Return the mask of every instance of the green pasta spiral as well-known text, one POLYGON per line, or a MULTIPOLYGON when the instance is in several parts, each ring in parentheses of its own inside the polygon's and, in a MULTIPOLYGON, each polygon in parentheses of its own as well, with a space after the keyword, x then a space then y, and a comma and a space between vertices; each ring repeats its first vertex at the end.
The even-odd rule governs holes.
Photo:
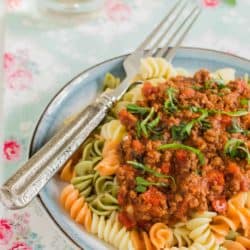
POLYGON ((114 197, 118 196, 117 195, 118 190, 118 186, 114 177, 110 176, 98 176, 95 181, 94 185, 96 194, 98 195, 102 193, 109 193, 114 197))
POLYGON ((76 176, 82 176, 88 174, 94 173, 94 167, 102 158, 102 152, 104 141, 99 139, 93 139, 86 143, 83 150, 83 151, 81 160, 79 161, 75 167, 76 176))
POLYGON ((74 186, 76 188, 79 190, 80 194, 81 195, 85 197, 89 197, 90 193, 91 194, 93 187, 93 180, 94 174, 89 174, 84 176, 74 177, 71 181, 71 182, 74 186))
POLYGON ((96 138, 92 138, 87 141, 83 147, 82 157, 76 165, 75 170, 76 176, 72 178, 71 182, 75 188, 79 190, 80 195, 84 197, 89 204, 94 213, 98 215, 108 216, 114 211, 118 210, 118 203, 117 198, 118 186, 116 180, 113 176, 100 176, 98 172, 94 168, 102 158, 102 152, 104 144, 104 141, 96 138))
POLYGON ((116 77, 112 74, 111 73, 107 73, 104 78, 103 83, 103 89, 106 90, 108 88, 113 89, 117 87, 120 83, 120 78, 116 77))
POLYGON ((89 204, 91 209, 95 214, 100 215, 107 216, 111 215, 112 212, 118 210, 118 202, 116 198, 109 193, 100 193, 102 194, 98 194, 89 204))

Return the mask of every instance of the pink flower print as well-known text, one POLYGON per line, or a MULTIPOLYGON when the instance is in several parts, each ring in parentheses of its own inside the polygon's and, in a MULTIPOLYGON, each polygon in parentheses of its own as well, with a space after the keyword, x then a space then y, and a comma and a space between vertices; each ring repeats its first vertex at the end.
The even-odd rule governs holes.
POLYGON ((27 89, 31 84, 33 79, 32 74, 31 72, 25 69, 18 69, 13 72, 9 74, 7 74, 6 79, 7 84, 10 89, 21 90, 27 89))
POLYGON ((105 6, 106 11, 107 15, 111 20, 116 21, 123 21, 128 19, 131 14, 131 10, 129 6, 122 2, 118 0, 107 0, 105 6))
POLYGON ((3 57, 3 61, 4 69, 6 69, 6 70, 10 69, 13 64, 14 66, 15 60, 14 55, 10 53, 6 52, 3 57))
POLYGON ((8 160, 16 160, 20 158, 21 150, 21 146, 16 141, 12 140, 8 140, 4 142, 3 149, 3 154, 5 159, 8 160))
POLYGON ((33 249, 24 242, 15 242, 11 245, 13 246, 8 250, 31 250, 33 249))
POLYGON ((20 0, 6 0, 6 5, 9 10, 14 9, 20 6, 22 1, 20 0))
POLYGON ((204 5, 207 7, 215 7, 219 5, 219 0, 203 0, 204 5))
POLYGON ((8 220, 4 219, 0 219, 0 245, 4 245, 8 244, 8 243, 12 237, 13 235, 13 231, 12 226, 8 220))

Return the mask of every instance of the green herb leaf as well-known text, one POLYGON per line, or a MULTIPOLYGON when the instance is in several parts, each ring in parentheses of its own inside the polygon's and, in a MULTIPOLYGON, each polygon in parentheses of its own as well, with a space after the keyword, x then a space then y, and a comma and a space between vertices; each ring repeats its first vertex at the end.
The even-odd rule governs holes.
POLYGON ((155 183, 157 182, 152 182, 148 181, 142 177, 136 177, 136 191, 139 192, 145 192, 148 186, 158 186, 165 187, 168 185, 165 183, 159 182, 155 183))
POLYGON ((224 114, 229 116, 236 117, 247 115, 249 112, 248 110, 239 110, 237 111, 228 112, 224 111, 220 111, 221 114, 224 114))
POLYGON ((147 107, 141 107, 135 104, 128 104, 127 107, 126 106, 128 112, 136 114, 141 114, 143 115, 149 112, 150 112, 151 109, 147 107))
POLYGON ((247 98, 241 98, 240 100, 240 104, 243 105, 248 105, 249 101, 249 99, 247 98))
POLYGON ((235 158, 246 159, 250 164, 250 154, 248 149, 247 146, 244 141, 243 141, 239 139, 233 138, 229 140, 228 140, 224 147, 224 153, 231 157, 231 158, 235 158))
POLYGON ((172 176, 163 174, 160 173, 151 168, 150 167, 136 161, 127 161, 127 163, 133 166, 133 167, 137 169, 145 172, 150 173, 155 176, 161 178, 167 178, 171 179, 174 184, 175 184, 175 180, 172 176))
POLYGON ((233 133, 240 133, 245 135, 249 134, 250 131, 243 129, 240 125, 237 119, 234 118, 232 121, 232 125, 231 126, 228 130, 228 132, 233 133))
POLYGON ((169 88, 168 88, 166 92, 168 97, 168 101, 167 99, 164 103, 164 108, 165 112, 172 113, 176 112, 178 109, 177 105, 176 107, 177 101, 175 96, 177 91, 175 88, 171 87, 169 88))
POLYGON ((204 111, 204 115, 206 115, 206 111, 208 115, 219 114, 223 114, 233 117, 243 116, 249 114, 249 111, 247 110, 228 111, 224 111, 212 109, 211 110, 197 107, 196 106, 193 106, 189 107, 190 110, 194 112, 201 112, 203 113, 204 111))
POLYGON ((185 140, 188 136, 189 135, 186 129, 187 124, 183 123, 178 124, 180 125, 176 125, 172 126, 170 130, 171 130, 171 134, 173 139, 176 140, 180 141, 185 140))
POLYGON ((154 120, 149 123, 148 122, 148 126, 151 130, 152 129, 157 126, 160 120, 159 114, 154 120))
POLYGON ((187 123, 182 123, 179 125, 175 125, 171 127, 171 134, 173 139, 176 140, 181 141, 186 139, 191 133, 191 131, 193 127, 198 122, 203 130, 208 128, 212 126, 211 125, 208 121, 204 120, 206 119, 208 115, 208 111, 205 109, 199 109, 195 107, 190 107, 190 109, 194 112, 201 112, 201 116, 196 119, 194 119, 191 121, 187 123))
POLYGON ((147 189, 147 187, 146 186, 138 185, 137 185, 135 190, 137 191, 135 192, 141 193, 145 192, 147 189))
POLYGON ((158 147, 158 150, 175 149, 173 150, 177 149, 181 149, 190 151, 196 154, 199 160, 201 165, 204 165, 205 163, 205 158, 202 152, 199 150, 193 147, 178 143, 172 143, 170 144, 164 144, 158 147))

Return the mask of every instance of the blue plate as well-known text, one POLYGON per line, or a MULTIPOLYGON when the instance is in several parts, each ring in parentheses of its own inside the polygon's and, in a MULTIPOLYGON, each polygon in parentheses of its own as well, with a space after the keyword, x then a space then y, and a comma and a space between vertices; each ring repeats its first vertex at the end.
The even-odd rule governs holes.
MULTIPOLYGON (((108 60, 89 69, 80 74, 63 87, 47 106, 38 123, 34 133, 30 148, 30 155, 34 154, 55 132, 61 125, 65 119, 78 112, 94 100, 96 96, 100 93, 102 80, 107 71, 122 78, 124 77, 124 73, 122 65, 125 56, 121 56, 116 58, 108 60)), ((80 247, 86 249, 97 249, 99 250, 110 249, 110 246, 88 233, 80 226, 75 223, 65 212, 60 206, 58 198, 62 189, 65 184, 60 181, 57 177, 54 177, 39 194, 42 202, 50 214, 65 233, 80 247)), ((174 67, 182 67, 191 72, 193 72, 201 68, 206 68, 212 71, 220 68, 229 67, 236 69, 237 75, 242 76, 246 73, 250 74, 250 61, 242 58, 220 52, 202 49, 190 48, 180 48, 173 62, 174 67)))

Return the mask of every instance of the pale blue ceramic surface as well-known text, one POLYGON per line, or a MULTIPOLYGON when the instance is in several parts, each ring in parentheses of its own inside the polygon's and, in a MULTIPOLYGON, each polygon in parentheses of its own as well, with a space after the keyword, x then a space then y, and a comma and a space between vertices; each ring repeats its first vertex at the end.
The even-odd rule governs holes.
MULTIPOLYGON (((34 133, 33 139, 31 143, 30 154, 31 155, 42 146, 61 125, 66 118, 76 113, 90 103, 100 91, 102 80, 107 71, 123 78, 124 74, 122 67, 122 62, 125 56, 121 56, 102 63, 85 71, 70 82, 57 94, 47 107, 42 115, 40 120, 34 133)), ((96 237, 89 234, 81 227, 72 221, 59 205, 58 198, 64 184, 55 177, 46 186, 40 193, 40 198, 51 215, 63 231, 67 233, 69 237, 73 239, 77 245, 87 250, 92 249, 98 250, 107 249, 111 247, 96 238, 96 237)), ((182 67, 192 72, 201 68, 206 68, 212 71, 220 68, 229 67, 235 68, 238 75, 250 74, 250 61, 245 59, 214 51, 190 48, 181 48, 177 54, 173 62, 174 66, 178 67, 182 67)))

